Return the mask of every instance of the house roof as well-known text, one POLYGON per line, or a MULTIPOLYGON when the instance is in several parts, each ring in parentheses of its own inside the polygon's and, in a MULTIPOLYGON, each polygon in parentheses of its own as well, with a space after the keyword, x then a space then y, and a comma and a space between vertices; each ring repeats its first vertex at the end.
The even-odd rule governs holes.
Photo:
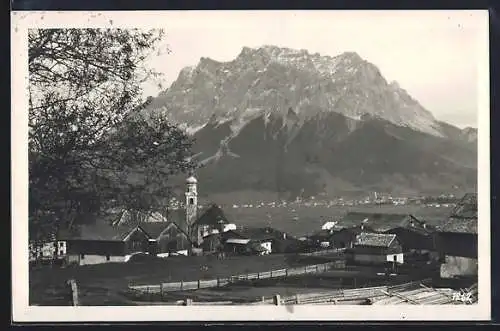
POLYGON ((404 228, 424 235, 433 233, 436 229, 435 227, 419 219, 412 215, 407 215, 410 217, 408 217, 401 222, 398 226, 394 227, 395 228, 404 228))
MULTIPOLYGON (((279 239, 283 239, 283 235, 284 233, 278 230, 268 227, 261 228, 253 227, 246 227, 236 230, 232 231, 241 237, 254 240, 262 240, 279 239)), ((288 234, 286 237, 289 238, 288 234)))
POLYGON ((460 218, 450 217, 447 221, 438 228, 439 232, 462 233, 466 233, 477 234, 478 232, 478 222, 477 218, 460 218))
POLYGON ((169 227, 174 226, 177 228, 187 236, 187 235, 184 231, 176 222, 170 221, 168 222, 164 222, 160 223, 156 222, 148 223, 141 223, 140 226, 151 238, 155 239, 159 237, 163 231, 164 231, 169 227))
POLYGON ((252 240, 248 239, 241 239, 235 238, 231 238, 227 240, 226 243, 235 244, 241 244, 245 245, 249 243, 252 240))
POLYGON ((411 217, 407 214, 385 213, 378 213, 356 212, 349 212, 341 219, 340 223, 344 226, 348 227, 354 225, 358 225, 363 224, 373 230, 378 232, 382 232, 394 227, 398 226, 405 221, 411 217))
POLYGON ((392 229, 384 232, 390 234, 395 234, 398 240, 401 244, 407 248, 412 249, 426 249, 431 250, 435 248, 434 243, 433 236, 430 235, 430 233, 417 231, 411 228, 401 227, 397 227, 392 229))
POLYGON ((389 247, 396 238, 395 234, 372 233, 367 232, 363 232, 356 236, 355 245, 359 246, 382 247, 389 247))
POLYGON ((141 227, 137 226, 129 226, 125 225, 117 226, 113 226, 109 224, 101 222, 96 222, 95 224, 81 225, 78 230, 70 232, 65 232, 60 234, 59 238, 63 240, 82 240, 105 241, 123 241, 131 233, 136 229, 141 227))
POLYGON ((360 225, 357 225, 343 228, 337 231, 332 232, 332 236, 336 234, 337 233, 347 232, 351 234, 352 235, 357 235, 363 232, 377 232, 372 228, 364 224, 360 225))
POLYGON ((195 222, 195 224, 200 225, 213 225, 213 226, 221 224, 228 224, 229 222, 226 217, 223 211, 218 205, 214 204, 207 208, 195 222))
POLYGON ((441 232, 462 233, 468 233, 477 234, 478 221, 477 208, 477 194, 473 193, 468 193, 458 202, 456 207, 451 211, 449 218, 437 229, 441 232))
POLYGON ((450 214, 450 217, 457 218, 478 218, 477 211, 477 194, 473 193, 468 193, 460 200, 450 214))

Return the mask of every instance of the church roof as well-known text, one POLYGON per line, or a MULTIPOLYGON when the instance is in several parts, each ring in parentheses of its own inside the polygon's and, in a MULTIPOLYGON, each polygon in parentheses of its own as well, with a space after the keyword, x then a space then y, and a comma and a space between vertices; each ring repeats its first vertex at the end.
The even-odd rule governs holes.
POLYGON ((195 224, 202 225, 210 225, 229 224, 229 222, 226 217, 223 211, 218 205, 214 204, 212 204, 208 209, 207 208, 196 221, 195 224))
POLYGON ((197 183, 197 179, 193 176, 191 176, 186 179, 186 183, 191 184, 195 184, 197 183))

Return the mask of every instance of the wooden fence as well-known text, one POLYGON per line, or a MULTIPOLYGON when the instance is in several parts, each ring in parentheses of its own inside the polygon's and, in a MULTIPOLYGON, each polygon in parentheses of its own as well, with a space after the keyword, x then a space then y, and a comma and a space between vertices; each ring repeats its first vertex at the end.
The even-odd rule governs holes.
POLYGON ((335 249, 330 249, 322 250, 306 253, 299 253, 300 256, 317 256, 330 255, 334 255, 343 256, 344 253, 346 249, 344 248, 333 248, 335 249))
POLYGON ((129 290, 152 294, 162 294, 168 292, 172 292, 192 290, 219 287, 240 281, 268 279, 292 276, 325 272, 331 269, 339 269, 345 267, 345 261, 340 260, 322 264, 310 265, 284 269, 253 273, 244 274, 227 277, 218 277, 218 279, 190 281, 186 282, 182 281, 178 282, 164 283, 157 285, 143 285, 129 286, 129 290))
POLYGON ((383 286, 348 289, 338 289, 317 293, 299 294, 280 298, 278 295, 278 301, 276 297, 265 297, 260 301, 252 303, 253 305, 270 304, 282 304, 286 305, 293 304, 362 304, 368 304, 368 300, 376 300, 387 296, 387 293, 397 293, 401 291, 417 288, 431 280, 430 279, 426 279, 424 280, 414 281, 392 286, 383 286))

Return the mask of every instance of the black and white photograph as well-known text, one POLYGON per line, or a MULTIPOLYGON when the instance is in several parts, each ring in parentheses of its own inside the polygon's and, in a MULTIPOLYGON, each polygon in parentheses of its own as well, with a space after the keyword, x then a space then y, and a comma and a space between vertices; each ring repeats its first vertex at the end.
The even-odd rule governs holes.
POLYGON ((488 11, 323 11, 168 11, 146 12, 12 12, 12 261, 14 318, 27 321, 246 320, 484 320, 490 317, 489 100, 488 11))

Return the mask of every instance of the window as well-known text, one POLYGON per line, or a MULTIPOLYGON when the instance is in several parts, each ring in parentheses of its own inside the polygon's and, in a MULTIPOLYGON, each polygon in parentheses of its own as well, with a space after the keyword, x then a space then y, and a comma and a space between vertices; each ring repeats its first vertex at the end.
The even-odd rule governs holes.
POLYGON ((192 205, 194 204, 194 199, 192 198, 189 199, 189 204, 192 205))
POLYGON ((106 261, 110 261, 110 255, 106 255, 106 261))
POLYGON ((61 249, 64 245, 64 243, 63 242, 59 242, 59 246, 61 249))
POLYGON ((397 255, 393 255, 393 261, 396 262, 397 260, 397 255))
POLYGON ((84 254, 80 254, 80 259, 84 259, 85 257, 85 255, 84 254))

